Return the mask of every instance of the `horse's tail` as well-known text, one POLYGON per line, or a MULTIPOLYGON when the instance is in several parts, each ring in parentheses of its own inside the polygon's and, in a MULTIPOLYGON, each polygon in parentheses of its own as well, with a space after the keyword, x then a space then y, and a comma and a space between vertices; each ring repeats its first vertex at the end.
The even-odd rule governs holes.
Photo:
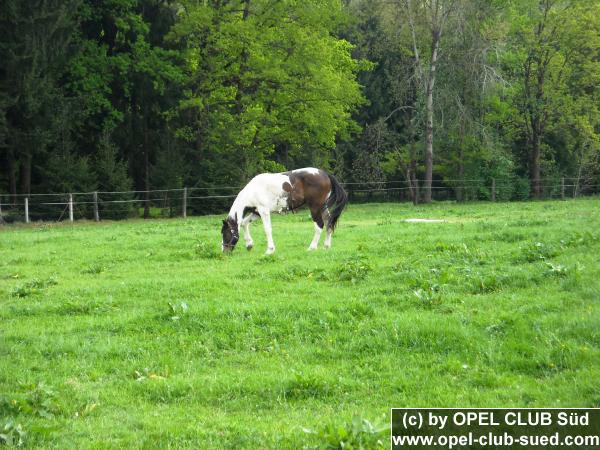
POLYGON ((328 222, 327 227, 333 231, 341 214, 348 203, 348 196, 346 192, 334 176, 330 174, 328 174, 331 184, 331 193, 326 202, 326 206, 329 211, 330 215, 328 222))

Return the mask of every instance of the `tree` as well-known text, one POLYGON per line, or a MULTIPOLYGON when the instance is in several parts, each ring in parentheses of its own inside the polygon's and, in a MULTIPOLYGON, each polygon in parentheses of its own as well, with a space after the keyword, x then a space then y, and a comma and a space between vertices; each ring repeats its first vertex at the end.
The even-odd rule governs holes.
MULTIPOLYGON (((440 139, 437 158, 438 175, 442 175, 447 184, 454 187, 457 201, 463 201, 469 194, 490 196, 487 188, 467 189, 468 179, 485 180, 491 182, 490 178, 508 178, 513 167, 510 153, 494 123, 489 122, 489 116, 495 114, 498 107, 498 96, 502 94, 507 82, 501 71, 501 61, 499 57, 503 50, 506 39, 506 32, 502 26, 503 17, 499 6, 486 1, 473 0, 459 3, 448 26, 451 30, 445 35, 445 56, 439 64, 437 110, 439 115, 443 117, 444 125, 438 132, 440 139)), ((501 193, 509 199, 510 193, 504 188, 501 193)))
MULTIPOLYGON (((167 2, 151 0, 120 0, 113 2, 87 3, 83 11, 79 38, 82 50, 78 56, 72 60, 69 84, 72 95, 81 99, 86 117, 83 123, 85 139, 94 143, 93 147, 96 151, 104 145, 101 141, 108 133, 122 153, 115 153, 115 158, 125 157, 129 165, 129 170, 137 187, 147 191, 151 190, 151 165, 160 149, 161 137, 171 131, 165 119, 166 112, 177 103, 179 96, 178 87, 183 80, 178 51, 165 48, 163 40, 175 19, 174 9, 167 2)), ((146 192, 144 216, 149 218, 149 194, 146 192)))
POLYGON ((444 30, 450 14, 454 11, 455 0, 401 0, 410 31, 414 63, 414 75, 419 85, 421 91, 424 91, 425 99, 426 122, 425 173, 423 200, 426 203, 431 202, 432 196, 432 189, 434 150, 434 93, 440 46, 444 30))
POLYGON ((579 1, 537 0, 523 3, 522 8, 514 11, 512 41, 517 62, 516 73, 520 88, 516 93, 515 99, 518 106, 519 119, 518 126, 525 138, 528 154, 527 162, 533 198, 540 198, 542 194, 541 179, 541 161, 544 156, 556 161, 550 150, 554 145, 549 140, 553 126, 560 124, 561 133, 573 127, 593 141, 597 141, 597 135, 592 131, 598 122, 597 97, 590 83, 598 69, 597 57, 600 39, 592 30, 597 30, 599 25, 600 5, 596 2, 579 1), (586 113, 584 108, 590 108, 586 113))
POLYGON ((281 170, 284 164, 305 159, 320 160, 326 166, 337 136, 346 133, 352 125, 351 113, 363 100, 355 74, 362 66, 349 54, 352 47, 347 41, 334 37, 335 29, 343 18, 342 4, 338 0, 301 2, 289 1, 276 2, 243 0, 227 2, 215 1, 201 3, 185 2, 180 20, 171 33, 172 41, 185 48, 189 80, 187 98, 181 103, 182 113, 190 117, 192 127, 179 130, 190 138, 196 154, 202 156, 201 165, 210 168, 208 176, 236 183, 246 180, 261 170, 281 170))
POLYGON ((78 1, 42 1, 38 0, 16 1, 11 0, 4 3, 0 14, 0 47, 2 62, 0 73, 0 132, 0 147, 5 155, 8 175, 9 193, 15 194, 19 191, 26 194, 31 192, 33 161, 48 148, 57 138, 56 132, 55 111, 62 103, 62 95, 59 84, 64 64, 69 56, 78 1))

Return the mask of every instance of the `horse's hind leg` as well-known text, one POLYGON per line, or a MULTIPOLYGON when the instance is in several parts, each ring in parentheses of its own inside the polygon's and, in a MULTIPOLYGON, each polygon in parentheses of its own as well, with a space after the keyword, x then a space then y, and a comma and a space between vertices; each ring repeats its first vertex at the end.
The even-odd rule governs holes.
POLYGON ((316 212, 311 209, 311 215, 314 222, 315 228, 315 233, 312 241, 308 249, 309 250, 315 250, 317 249, 321 234, 323 229, 324 223, 320 213, 316 212))
POLYGON ((331 246, 332 237, 333 231, 328 225, 329 220, 330 216, 329 211, 325 209, 322 214, 322 218, 325 225, 326 223, 326 237, 324 243, 324 248, 328 250, 331 246))
POLYGON ((244 238, 246 245, 247 250, 251 250, 253 247, 253 240, 250 234, 250 224, 254 221, 261 217, 257 213, 250 213, 243 219, 241 224, 244 230, 244 238))

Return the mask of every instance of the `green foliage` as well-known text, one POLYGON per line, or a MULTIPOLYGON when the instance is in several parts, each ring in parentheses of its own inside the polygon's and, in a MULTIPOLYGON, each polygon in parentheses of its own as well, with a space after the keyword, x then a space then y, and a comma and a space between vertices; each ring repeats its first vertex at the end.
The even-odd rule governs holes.
MULTIPOLYGON (((9 0, 5 5, 0 37, 5 69, 0 79, 0 190, 12 193, 114 191, 241 185, 257 173, 306 166, 330 168, 341 180, 373 183, 394 179, 399 198, 412 199, 407 179, 424 179, 427 120, 427 89, 434 27, 441 26, 442 46, 433 84, 434 172, 435 193, 460 200, 491 199, 491 180, 497 180, 496 200, 522 200, 538 194, 530 179, 539 168, 543 195, 558 197, 561 176, 578 178, 577 186, 568 186, 567 195, 596 192, 600 181, 600 101, 598 94, 599 3, 580 0, 569 3, 528 0, 504 6, 479 1, 436 1, 435 6, 445 13, 432 16, 427 2, 340 1, 305 2, 256 0, 164 2, 119 0, 114 2, 9 0)), ((101 218, 125 218, 134 213, 126 202, 101 207, 101 218)), ((228 198, 189 203, 190 213, 226 209, 228 198)), ((34 219, 59 216, 58 205, 37 207, 34 219)), ((91 207, 80 204, 76 213, 91 218, 91 207)), ((131 196, 119 194, 102 200, 131 200, 131 196)), ((231 194, 217 189, 215 195, 231 194)))
POLYGON ((72 192, 89 192, 96 189, 95 177, 88 157, 78 155, 74 151, 66 150, 63 152, 57 152, 51 153, 46 163, 44 174, 44 181, 43 185, 44 191, 49 192, 67 193, 72 192))
POLYGON ((513 182, 513 194, 511 199, 518 200, 527 200, 530 196, 530 184, 528 180, 524 178, 518 177, 513 182))
POLYGON ((132 215, 132 208, 131 203, 126 202, 133 198, 132 194, 124 192, 133 190, 133 183, 127 172, 127 167, 124 161, 119 160, 118 151, 117 147, 112 142, 109 134, 106 130, 101 136, 97 152, 94 159, 94 173, 97 180, 98 190, 106 192, 118 192, 115 194, 97 194, 100 201, 99 208, 99 215, 104 219, 122 219, 132 215), (102 203, 102 200, 115 201, 123 202, 118 204, 102 203))
MULTIPOLYGON (((338 0, 316 3, 279 2, 275 5, 265 1, 237 1, 232 4, 188 3, 170 35, 172 41, 185 46, 190 83, 181 107, 185 114, 193 113, 197 118, 198 141, 206 143, 197 151, 204 152, 206 147, 213 149, 234 179, 246 179, 260 171, 278 169, 268 158, 275 152, 285 152, 285 164, 304 159, 304 151, 325 151, 334 147, 336 135, 347 133, 351 126, 350 113, 363 101, 360 88, 355 78, 358 70, 367 66, 351 58, 352 44, 331 34, 344 15, 338 0)), ((322 159, 317 152, 307 164, 322 159)))

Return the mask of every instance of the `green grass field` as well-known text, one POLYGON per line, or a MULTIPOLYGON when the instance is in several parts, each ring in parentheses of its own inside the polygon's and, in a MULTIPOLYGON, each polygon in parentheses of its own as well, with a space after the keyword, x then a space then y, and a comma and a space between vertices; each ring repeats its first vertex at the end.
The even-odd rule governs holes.
POLYGON ((260 222, 253 224, 255 249, 248 253, 241 244, 228 258, 220 255, 220 216, 122 222, 42 224, 0 227, 0 434, 13 443, 49 448, 327 448, 344 441, 369 448, 390 448, 386 427, 391 406, 546 406, 600 406, 600 198, 562 202, 439 204, 418 207, 406 204, 351 205, 342 217, 330 251, 306 252, 314 230, 307 213, 272 218, 277 253, 264 257, 265 239, 260 222), (405 218, 445 219, 445 223, 404 223, 405 218))

